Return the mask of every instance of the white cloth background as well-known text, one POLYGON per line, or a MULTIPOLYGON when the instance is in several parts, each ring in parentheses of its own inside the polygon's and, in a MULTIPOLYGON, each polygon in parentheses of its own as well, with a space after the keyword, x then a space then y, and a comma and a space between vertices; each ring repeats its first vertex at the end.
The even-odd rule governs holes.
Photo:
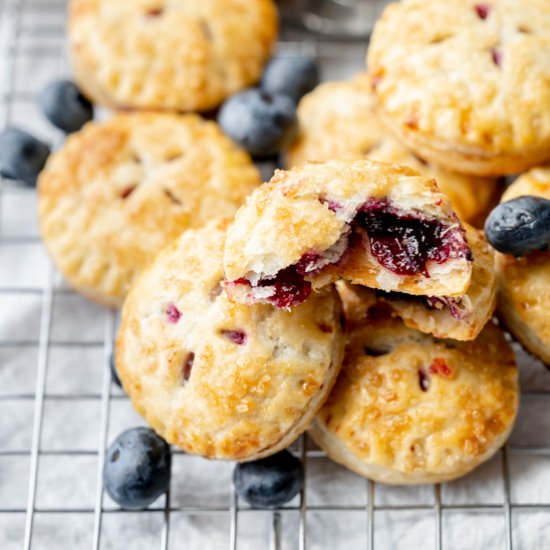
MULTIPOLYGON (((69 291, 57 278, 52 310, 38 475, 32 549, 90 549, 92 544, 100 424, 101 390, 104 362, 105 311, 69 291)), ((0 549, 22 549, 29 476, 34 399, 42 307, 42 290, 47 286, 49 264, 37 233, 35 192, 4 185, 0 200, 0 549)), ((0 123, 16 124, 56 144, 62 137, 45 122, 33 97, 47 82, 68 71, 64 53, 64 4, 62 0, 37 0, 24 4, 16 37, 16 0, 0 0, 0 123)), ((525 392, 509 455, 514 549, 547 550, 550 546, 550 393, 550 372, 521 352, 522 385, 525 392)), ((230 520, 229 508, 232 465, 178 454, 174 458, 171 504, 175 507, 208 508, 212 511, 191 515, 181 512, 171 513, 169 549, 214 550, 229 548, 230 520)), ((367 482, 321 456, 307 459, 307 548, 311 550, 351 550, 367 547, 367 482)), ((444 550, 489 550, 505 548, 504 486, 501 454, 470 476, 441 487, 442 505, 495 505, 491 510, 443 510, 442 534, 444 550)), ((434 491, 433 487, 393 488, 375 485, 375 506, 402 506, 405 510, 375 511, 375 548, 385 550, 423 550, 434 547, 434 491), (407 506, 424 507, 419 510, 406 510, 407 506)), ((116 507, 106 497, 100 548, 128 550, 159 548, 163 523, 162 511, 143 513, 112 512, 116 507)), ((298 34, 286 33, 280 51, 316 51, 320 56, 324 79, 344 78, 363 68, 364 44, 324 43, 318 48, 298 34)), ((238 549, 244 550, 269 548, 272 513, 247 511, 238 514, 238 549)), ((123 429, 143 423, 119 390, 113 387, 108 428, 109 442, 123 429)), ((299 511, 282 512, 282 549, 298 549, 299 511)), ((163 508, 163 498, 153 506, 163 508)))

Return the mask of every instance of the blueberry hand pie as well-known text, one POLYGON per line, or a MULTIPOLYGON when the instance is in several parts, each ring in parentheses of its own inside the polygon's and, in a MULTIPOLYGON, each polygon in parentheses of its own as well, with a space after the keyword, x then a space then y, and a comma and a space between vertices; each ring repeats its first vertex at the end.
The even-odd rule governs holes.
POLYGON ((242 303, 269 303, 279 307, 291 307, 305 301, 311 292, 341 278, 353 283, 387 291, 396 291, 417 295, 453 297, 464 294, 470 285, 473 258, 464 227, 455 214, 447 197, 439 191, 435 180, 420 176, 411 169, 363 160, 341 161, 307 164, 288 171, 278 171, 270 182, 257 188, 239 210, 228 232, 224 260, 226 288, 230 298, 242 303))

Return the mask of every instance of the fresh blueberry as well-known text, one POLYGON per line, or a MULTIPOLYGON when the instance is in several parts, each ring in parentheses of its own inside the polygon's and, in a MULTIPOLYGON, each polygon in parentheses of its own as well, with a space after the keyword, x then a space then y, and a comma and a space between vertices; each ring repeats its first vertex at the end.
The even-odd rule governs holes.
POLYGON ((304 473, 302 464, 295 456, 286 450, 274 455, 257 461, 238 464, 235 468, 233 478, 235 489, 238 495, 253 507, 278 507, 290 501, 300 492, 304 479, 304 473))
POLYGON ((296 103, 307 93, 317 86, 319 82, 319 69, 317 63, 313 58, 305 57, 275 57, 268 65, 265 71, 261 82, 261 86, 264 91, 272 95, 281 94, 285 94, 291 97, 296 103))
POLYGON ((118 387, 122 388, 122 384, 118 375, 118 373, 116 369, 115 358, 114 352, 112 352, 110 356, 109 360, 111 375, 111 379, 118 387))
POLYGON ((43 90, 40 96, 40 104, 45 115, 53 125, 67 133, 77 132, 87 122, 93 118, 93 107, 91 103, 87 98, 83 96, 79 89, 72 81, 64 80, 59 80, 51 83, 43 90))
POLYGON ((297 121, 294 102, 287 95, 271 95, 258 89, 248 89, 230 98, 222 107, 219 114, 219 124, 227 135, 246 150, 253 156, 265 158, 276 155, 293 137, 297 121))
POLYGON ((0 134, 0 175, 8 179, 18 180, 29 186, 35 186, 37 177, 44 166, 50 153, 50 149, 48 145, 22 130, 15 128, 8 128, 0 134))
POLYGON ((145 508, 169 489, 171 473, 171 453, 169 445, 150 428, 138 427, 123 432, 113 443, 107 452, 103 475, 105 488, 112 499, 125 509, 138 510, 145 508))
POLYGON ((546 250, 550 244, 550 200, 535 196, 522 196, 498 205, 491 213, 485 223, 485 230, 488 241, 499 252, 520 257, 537 250, 546 250))

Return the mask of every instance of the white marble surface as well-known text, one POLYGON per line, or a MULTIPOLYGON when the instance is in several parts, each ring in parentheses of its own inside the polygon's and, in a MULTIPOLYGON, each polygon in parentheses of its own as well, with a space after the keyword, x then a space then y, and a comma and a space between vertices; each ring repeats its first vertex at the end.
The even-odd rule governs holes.
MULTIPOLYGON (((57 278, 52 311, 45 390, 32 545, 32 549, 92 549, 92 544, 100 423, 102 377, 106 369, 104 358, 105 311, 70 292, 57 278)), ((34 192, 4 185, 0 200, 0 550, 20 550, 23 546, 32 436, 34 401, 42 308, 42 292, 48 281, 49 262, 38 238, 34 192)), ((48 80, 68 71, 63 55, 63 0, 29 0, 22 15, 13 82, 7 80, 11 62, 7 54, 16 21, 0 10, 0 97, 11 91, 12 101, 0 103, 0 123, 18 124, 57 144, 61 136, 43 120, 32 98, 48 80)), ((538 505, 542 508, 513 508, 512 515, 514 549, 543 550, 550 548, 550 454, 515 449, 550 445, 550 396, 525 393, 509 456, 511 501, 513 505, 538 505)), ((193 507, 212 510, 193 514, 177 511, 170 513, 169 549, 210 550, 229 549, 231 481, 232 465, 175 454, 170 505, 179 509, 193 507)), ((351 550, 367 547, 367 482, 323 457, 307 458, 307 548, 311 550, 351 550), (324 507, 345 508, 341 510, 320 510, 324 507)), ((467 478, 440 487, 443 505, 494 505, 491 510, 443 510, 442 519, 444 550, 488 550, 505 548, 504 490, 501 454, 467 478)), ((420 510, 377 511, 374 518, 376 550, 424 550, 434 547, 434 491, 433 487, 393 488, 375 485, 375 506, 425 507, 420 510)), ((100 548, 128 550, 161 548, 164 497, 152 506, 158 511, 143 513, 123 513, 105 497, 100 548)), ((324 78, 345 78, 362 68, 365 45, 328 44, 320 46, 324 78)), ((238 550, 257 550, 270 547, 272 513, 261 511, 243 511, 238 514, 238 550)), ((119 390, 112 387, 107 440, 112 440, 121 430, 143 423, 119 390)), ((521 353, 523 390, 550 392, 550 372, 521 353)), ((282 549, 298 549, 299 511, 282 511, 282 549)), ((14 0, 0 0, 0 9, 15 6, 14 0)), ((283 52, 296 49, 295 42, 280 45, 283 52)), ((313 48, 309 40, 302 50, 313 48)))

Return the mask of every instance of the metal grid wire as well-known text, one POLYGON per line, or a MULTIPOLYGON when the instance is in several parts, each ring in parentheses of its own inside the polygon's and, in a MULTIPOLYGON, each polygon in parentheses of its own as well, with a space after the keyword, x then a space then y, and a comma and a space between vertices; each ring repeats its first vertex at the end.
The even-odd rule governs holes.
MULTIPOLYGON (((43 253, 37 232, 17 222, 21 205, 34 205, 34 191, 22 189, 4 180, 0 187, 0 309, 11 315, 25 302, 34 302, 35 318, 27 330, 24 320, 14 315, 13 326, 0 336, 0 418, 21 429, 29 428, 27 439, 10 444, 2 440, 5 431, 0 430, 0 547, 10 548, 138 548, 125 542, 131 531, 115 526, 125 536, 121 546, 107 540, 105 524, 126 514, 107 499, 101 483, 106 446, 115 435, 119 405, 130 407, 127 398, 112 384, 109 363, 117 319, 116 314, 86 305, 64 285, 43 253), (90 352, 103 363, 100 381, 74 390, 49 388, 49 375, 60 353, 70 353, 77 362, 90 352), (53 423, 52 410, 76 410, 81 403, 94 405, 95 422, 84 415, 79 433, 94 432, 92 439, 100 444, 76 446, 45 443, 62 425, 53 423), (85 478, 84 471, 54 504, 42 499, 41 492, 56 492, 56 475, 62 476, 66 464, 92 459, 93 481, 87 487, 92 496, 74 504, 71 494, 85 478), (2 370, 18 356, 32 357, 29 373, 19 385, 14 387, 1 378, 2 370), (75 316, 93 317, 94 329, 79 340, 68 327, 74 318, 58 306, 58 301, 76 304, 75 316), (31 278, 26 260, 20 272, 21 278, 7 280, 1 271, 24 256, 30 247, 38 252, 38 267, 31 278), (9 498, 2 491, 3 471, 12 472, 14 460, 21 464, 22 476, 13 475, 17 485, 9 498), (78 534, 69 536, 64 529, 71 524, 79 524, 78 534), (54 461, 54 477, 50 478, 43 461, 54 461), (35 388, 29 387, 29 380, 35 380, 35 388)), ((303 459, 307 481, 299 498, 280 510, 252 510, 237 499, 228 475, 224 475, 228 498, 199 506, 174 500, 169 492, 146 511, 137 513, 138 533, 148 541, 145 548, 177 548, 179 533, 172 533, 175 517, 200 517, 227 525, 225 540, 210 540, 208 522, 194 542, 196 548, 300 548, 356 548, 346 543, 346 532, 341 532, 341 543, 323 546, 329 535, 320 533, 326 521, 328 530, 337 528, 331 517, 359 518, 353 529, 364 529, 362 549, 415 548, 419 546, 390 546, 377 536, 383 514, 412 513, 412 522, 427 520, 434 540, 424 539, 422 548, 444 549, 459 547, 460 532, 476 514, 485 519, 476 528, 489 530, 487 518, 492 518, 494 544, 482 548, 549 548, 550 499, 525 497, 519 482, 512 499, 510 462, 515 457, 541 458, 537 466, 550 473, 550 439, 541 432, 540 440, 508 445, 492 462, 491 484, 499 489, 500 501, 488 502, 465 491, 466 499, 443 498, 449 484, 422 488, 422 497, 385 499, 383 486, 353 476, 345 481, 344 495, 336 505, 309 498, 317 462, 326 460, 325 455, 303 437, 291 448, 303 459), (542 514, 539 533, 521 534, 521 514, 542 514), (265 528, 250 538, 241 527, 253 521, 265 528), (348 488, 362 486, 365 498, 345 500, 348 488), (463 514, 458 531, 446 518, 454 513, 463 514), (310 524, 314 516, 318 518, 312 529, 310 524)), ((65 3, 61 0, 0 0, 0 111, 0 128, 18 123, 22 115, 34 111, 37 90, 18 85, 18 71, 24 71, 25 60, 33 59, 37 68, 48 66, 47 79, 67 73, 64 42, 64 21, 65 3)), ((280 45, 282 51, 304 51, 318 55, 326 78, 344 77, 361 68, 369 22, 384 1, 362 12, 365 31, 357 43, 287 28, 280 45)), ((531 388, 524 391, 524 402, 548 413, 550 386, 540 367, 531 388)), ((40 124, 36 132, 59 146, 62 137, 40 124)), ((308 21, 317 31, 324 30, 319 10, 308 21)), ((176 450, 174 456, 188 462, 193 459, 176 450)), ((520 461, 513 471, 520 472, 524 463, 520 461)), ((314 2, 320 11, 327 2, 314 2)), ((212 479, 203 478, 201 483, 215 483, 212 479)), ((340 0, 343 6, 354 2, 340 0)), ((393 530, 391 522, 383 528, 393 530)), ((481 476, 476 483, 486 483, 481 476)))

